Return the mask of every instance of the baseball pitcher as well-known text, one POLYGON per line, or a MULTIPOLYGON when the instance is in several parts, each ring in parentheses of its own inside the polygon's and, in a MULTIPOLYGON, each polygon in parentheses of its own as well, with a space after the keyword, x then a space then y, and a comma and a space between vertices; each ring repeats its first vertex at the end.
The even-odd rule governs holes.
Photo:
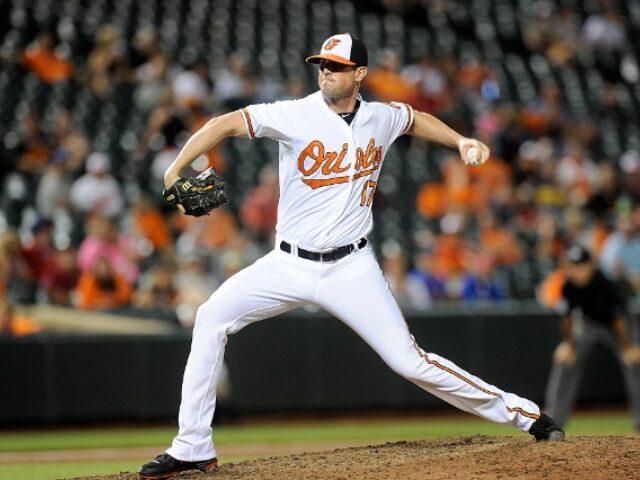
POLYGON ((141 479, 163 479, 183 470, 212 470, 218 465, 210 427, 216 400, 216 390, 228 336, 253 323, 308 304, 317 305, 341 320, 366 341, 395 372, 432 394, 465 411, 499 423, 512 425, 540 440, 561 440, 565 433, 532 402, 482 381, 444 358, 421 349, 412 336, 366 238, 372 228, 372 203, 386 152, 399 136, 407 134, 458 149, 465 164, 480 165, 487 161, 490 151, 482 142, 462 136, 431 115, 417 111, 402 103, 378 103, 365 101, 358 92, 367 74, 368 54, 364 43, 350 34, 339 34, 326 39, 319 54, 307 58, 308 63, 318 64, 318 91, 302 99, 250 106, 212 119, 191 137, 165 174, 165 198, 188 214, 201 214, 225 202, 224 182, 213 174, 197 179, 180 178, 180 172, 194 160, 226 137, 271 138, 279 143, 279 173, 280 193, 275 249, 226 281, 198 310, 189 359, 184 373, 178 432, 170 449, 139 469, 141 479))

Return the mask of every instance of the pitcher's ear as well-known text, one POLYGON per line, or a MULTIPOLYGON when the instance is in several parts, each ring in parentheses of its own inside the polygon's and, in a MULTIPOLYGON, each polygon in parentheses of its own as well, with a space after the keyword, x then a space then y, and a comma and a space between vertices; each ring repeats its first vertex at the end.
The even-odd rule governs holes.
POLYGON ((368 72, 368 68, 363 66, 361 67, 357 67, 356 72, 356 76, 355 80, 358 81, 362 81, 366 76, 368 72))

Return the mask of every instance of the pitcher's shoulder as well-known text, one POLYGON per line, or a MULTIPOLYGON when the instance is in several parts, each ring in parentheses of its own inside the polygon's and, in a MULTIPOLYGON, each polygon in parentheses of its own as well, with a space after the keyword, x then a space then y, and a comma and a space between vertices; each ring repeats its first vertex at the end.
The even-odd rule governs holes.
POLYGON ((270 104, 271 105, 281 111, 290 112, 299 112, 317 106, 316 101, 313 94, 305 97, 294 99, 284 99, 278 100, 270 104))
POLYGON ((366 102, 368 108, 375 109, 382 112, 390 112, 394 113, 396 111, 401 111, 402 109, 407 107, 407 104, 397 101, 379 102, 381 101, 373 101, 371 102, 366 102))

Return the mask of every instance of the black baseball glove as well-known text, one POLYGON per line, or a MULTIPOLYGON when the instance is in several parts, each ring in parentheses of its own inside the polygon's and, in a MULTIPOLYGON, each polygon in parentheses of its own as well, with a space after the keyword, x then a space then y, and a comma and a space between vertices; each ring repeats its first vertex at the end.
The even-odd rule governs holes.
POLYGON ((213 168, 209 168, 196 177, 181 178, 175 182, 172 186, 163 190, 163 196, 170 206, 182 205, 187 215, 197 216, 208 215, 211 210, 227 203, 226 184, 216 173, 213 168))

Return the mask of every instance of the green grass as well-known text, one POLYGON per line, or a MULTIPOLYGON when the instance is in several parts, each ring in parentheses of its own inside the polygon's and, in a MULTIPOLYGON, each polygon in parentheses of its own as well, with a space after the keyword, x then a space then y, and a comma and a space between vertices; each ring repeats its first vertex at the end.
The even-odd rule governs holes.
POLYGON ((126 461, 96 461, 74 462, 52 462, 32 463, 28 465, 20 464, 10 464, 4 465, 0 464, 0 479, 5 480, 53 480, 74 478, 80 476, 111 474, 133 470, 142 463, 148 461, 148 459, 142 459, 138 462, 126 461))
MULTIPOLYGON (((375 443, 433 437, 481 434, 488 435, 522 435, 514 429, 494 424, 472 417, 449 418, 425 417, 426 418, 365 421, 326 421, 314 423, 290 424, 279 423, 255 425, 222 427, 215 430, 214 437, 217 444, 236 445, 255 443, 273 443, 366 442, 375 443)), ((119 428, 17 432, 0 432, 0 452, 14 452, 100 448, 157 447, 159 451, 168 446, 175 432, 174 428, 119 428)), ((135 470, 140 463, 149 459, 138 461, 103 461, 57 462, 18 464, 0 464, 0 480, 38 480, 68 478, 86 475, 95 475, 135 470)), ((577 415, 566 430, 569 435, 621 435, 633 433, 632 424, 628 414, 622 413, 592 415, 577 415)), ((224 458, 223 461, 238 461, 244 458, 224 458)))

